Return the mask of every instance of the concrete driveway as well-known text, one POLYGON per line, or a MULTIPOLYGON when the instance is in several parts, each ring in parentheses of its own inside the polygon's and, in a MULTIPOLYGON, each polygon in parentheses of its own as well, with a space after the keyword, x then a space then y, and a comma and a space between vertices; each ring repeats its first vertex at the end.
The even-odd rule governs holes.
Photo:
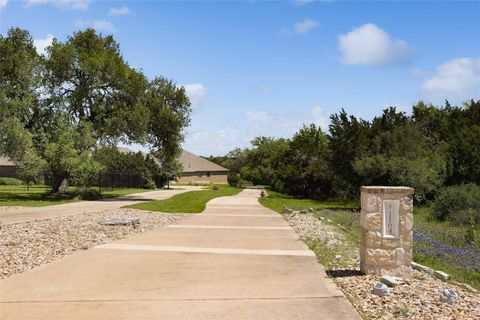
POLYGON ((138 203, 143 201, 160 200, 166 199, 178 194, 190 191, 197 191, 205 188, 198 186, 183 186, 176 189, 165 189, 128 195, 116 198, 97 201, 85 201, 63 204, 41 207, 29 207, 6 209, 0 210, 0 222, 3 224, 10 224, 45 219, 62 216, 75 215, 94 212, 103 210, 114 209, 127 205, 138 203))
POLYGON ((257 201, 258 190, 245 190, 236 196, 219 198, 210 201, 204 213, 194 216, 181 224, 145 233, 72 255, 24 273, 13 276, 0 282, 0 316, 1 320, 14 319, 188 319, 360 319, 357 313, 331 279, 327 278, 322 266, 316 262, 316 258, 278 214, 259 205, 257 201))

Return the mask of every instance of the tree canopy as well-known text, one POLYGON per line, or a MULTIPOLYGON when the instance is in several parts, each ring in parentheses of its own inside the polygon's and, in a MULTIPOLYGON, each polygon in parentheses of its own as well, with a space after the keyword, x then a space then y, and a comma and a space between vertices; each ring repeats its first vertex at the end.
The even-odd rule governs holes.
POLYGON ((25 179, 32 179, 39 176, 42 171, 46 182, 52 185, 54 191, 58 191, 59 186, 68 179, 78 184, 86 184, 102 167, 91 155, 96 146, 114 146, 120 142, 147 145, 152 153, 169 172, 176 166, 175 160, 184 137, 182 131, 189 125, 191 105, 183 87, 177 86, 173 81, 159 76, 150 81, 142 72, 130 66, 122 56, 119 45, 111 35, 104 36, 91 29, 73 33, 64 43, 55 38, 44 55, 39 55, 34 47, 32 38, 28 31, 12 27, 5 37, 0 35, 0 154, 8 156, 18 164, 25 179), (33 165, 39 159, 40 166, 33 165))

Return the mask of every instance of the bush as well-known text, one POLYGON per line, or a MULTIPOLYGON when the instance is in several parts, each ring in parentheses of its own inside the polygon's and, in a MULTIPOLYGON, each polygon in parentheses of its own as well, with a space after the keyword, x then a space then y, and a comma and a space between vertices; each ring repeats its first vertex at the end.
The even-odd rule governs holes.
POLYGON ((101 192, 97 189, 89 188, 85 188, 87 189, 79 189, 77 192, 78 197, 82 200, 98 200, 102 198, 102 196, 101 192))
POLYGON ((230 173, 232 172, 228 173, 227 178, 228 184, 233 187, 237 187, 240 181, 240 178, 238 174, 236 173, 230 173))
POLYGON ((433 216, 438 220, 442 221, 446 220, 463 225, 469 225, 473 222, 478 225, 480 225, 480 186, 472 183, 458 186, 453 186, 442 189, 436 200, 434 202, 432 208, 433 216))
POLYGON ((14 186, 18 186, 23 184, 21 180, 15 178, 5 177, 0 177, 0 185, 14 186))
POLYGON ((219 190, 219 187, 217 185, 213 185, 212 188, 212 190, 217 191, 219 190))
POLYGON ((156 185, 154 180, 149 179, 145 181, 143 185, 143 189, 152 189, 152 190, 156 189, 156 185))

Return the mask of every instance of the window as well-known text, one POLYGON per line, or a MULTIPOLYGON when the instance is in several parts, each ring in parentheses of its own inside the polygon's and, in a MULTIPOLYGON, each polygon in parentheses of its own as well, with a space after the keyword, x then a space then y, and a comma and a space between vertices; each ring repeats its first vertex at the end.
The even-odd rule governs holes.
POLYGON ((206 174, 208 178, 209 177, 211 176, 211 172, 207 172, 206 174))
POLYGON ((197 171, 196 173, 197 177, 202 177, 203 174, 201 173, 203 172, 197 171))

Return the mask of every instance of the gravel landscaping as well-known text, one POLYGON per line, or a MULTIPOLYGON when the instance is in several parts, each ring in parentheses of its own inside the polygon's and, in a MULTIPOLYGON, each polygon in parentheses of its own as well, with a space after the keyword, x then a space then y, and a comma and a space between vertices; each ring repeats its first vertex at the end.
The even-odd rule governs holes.
POLYGON ((184 214, 164 214, 132 209, 112 209, 93 213, 49 219, 0 226, 0 279, 7 278, 13 274, 20 273, 70 254, 78 250, 85 250, 101 244, 124 238, 136 233, 140 233, 182 221, 189 216, 184 214), (126 218, 139 218, 141 223, 137 226, 112 226, 100 225, 99 223, 107 219, 123 219, 126 218))
POLYGON ((476 320, 480 319, 480 294, 471 292, 458 285, 441 281, 425 273, 414 270, 412 281, 400 281, 396 287, 390 288, 390 295, 381 297, 371 294, 373 286, 380 281, 380 277, 372 275, 362 275, 359 271, 358 246, 342 243, 345 239, 340 226, 333 225, 331 220, 311 213, 292 212, 283 215, 286 220, 302 239, 306 241, 325 265, 327 272, 341 289, 364 319, 455 319, 476 320), (441 303, 440 298, 440 293, 445 289, 453 289, 457 291, 460 297, 454 304, 441 303), (332 257, 330 263, 325 263, 325 257, 332 257), (340 255, 336 255, 336 248, 341 248, 340 255), (320 246, 311 245, 312 243, 323 244, 320 246), (319 251, 331 251, 328 253, 319 251))

